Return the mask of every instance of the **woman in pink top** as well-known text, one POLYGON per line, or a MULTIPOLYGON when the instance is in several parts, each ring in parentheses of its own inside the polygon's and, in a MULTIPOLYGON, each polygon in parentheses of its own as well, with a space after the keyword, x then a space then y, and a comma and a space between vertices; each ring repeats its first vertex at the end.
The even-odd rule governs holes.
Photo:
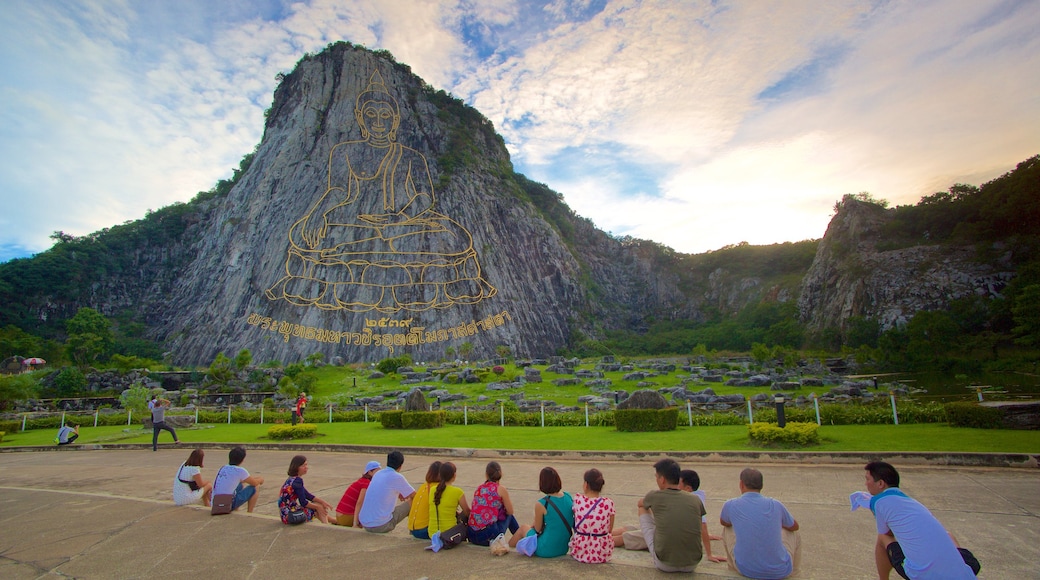
POLYGON ((495 461, 490 461, 486 467, 486 481, 478 487, 473 497, 473 503, 468 522, 469 527, 468 536, 469 542, 477 545, 486 546, 500 534, 504 533, 508 529, 514 535, 520 526, 513 514, 513 508, 508 491, 500 482, 502 475, 501 465, 495 461))
POLYGON ((611 559, 614 547, 612 535, 613 525, 616 511, 613 501, 600 495, 605 482, 602 473, 597 469, 591 469, 584 473, 583 493, 576 494, 573 501, 574 531, 570 541, 570 553, 575 560, 585 563, 604 563, 611 559))

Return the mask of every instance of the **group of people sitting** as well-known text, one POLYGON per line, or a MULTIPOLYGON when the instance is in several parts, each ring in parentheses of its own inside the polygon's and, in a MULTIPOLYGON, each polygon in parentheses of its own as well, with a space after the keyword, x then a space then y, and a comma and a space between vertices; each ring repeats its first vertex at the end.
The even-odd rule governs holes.
MULTIPOLYGON (((544 496, 536 501, 531 524, 518 523, 508 489, 502 484, 502 466, 494 460, 486 465, 485 478, 468 502, 464 489, 454 485, 458 470, 453 462, 432 461, 423 482, 416 490, 400 472, 405 456, 395 450, 387 455, 386 467, 369 460, 362 475, 347 487, 337 507, 311 494, 302 484, 309 467, 305 455, 293 456, 279 498, 279 511, 284 524, 313 520, 360 528, 372 533, 388 533, 405 520, 412 537, 431 541, 434 547, 457 544, 460 538, 479 546, 506 545, 527 556, 550 558, 568 555, 582 563, 609 562, 616 547, 648 551, 655 567, 664 572, 692 572, 702 559, 727 563, 731 569, 749 578, 782 579, 798 570, 800 555, 799 524, 780 501, 762 495, 763 475, 758 469, 746 468, 739 475, 740 496, 726 501, 720 513, 723 536, 708 535, 704 493, 697 472, 683 469, 669 457, 654 463, 656 488, 637 501, 639 526, 615 526, 615 502, 601 494, 606 481, 598 468, 584 472, 581 492, 572 495, 564 490, 559 473, 552 466, 541 469, 537 486, 544 496), (710 541, 722 540, 726 556, 713 555, 710 541)), ((850 496, 854 508, 860 503, 876 514, 878 534, 875 552, 879 578, 886 579, 894 568, 903 578, 974 578, 980 567, 971 552, 960 547, 925 507, 900 492, 898 472, 886 462, 872 462, 866 466, 866 491, 850 496)), ((217 497, 222 496, 232 511, 244 505, 252 513, 257 501, 256 491, 264 478, 250 475, 241 465, 246 453, 241 446, 229 452, 229 460, 210 484, 201 478, 203 449, 195 449, 178 471, 174 484, 174 501, 179 505, 201 502, 217 511, 217 497)))

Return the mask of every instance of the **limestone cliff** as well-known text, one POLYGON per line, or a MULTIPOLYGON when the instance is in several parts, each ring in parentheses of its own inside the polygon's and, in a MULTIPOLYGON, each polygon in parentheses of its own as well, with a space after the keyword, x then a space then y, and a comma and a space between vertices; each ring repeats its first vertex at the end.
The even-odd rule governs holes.
POLYGON ((875 318, 883 330, 906 323, 917 311, 945 309, 952 300, 971 296, 996 297, 1014 275, 1009 252, 990 260, 980 259, 976 246, 948 245, 920 245, 891 249, 884 249, 883 228, 894 212, 879 205, 846 197, 840 204, 820 243, 814 260, 803 280, 798 304, 801 319, 811 333, 829 328, 844 329, 849 317, 875 318))

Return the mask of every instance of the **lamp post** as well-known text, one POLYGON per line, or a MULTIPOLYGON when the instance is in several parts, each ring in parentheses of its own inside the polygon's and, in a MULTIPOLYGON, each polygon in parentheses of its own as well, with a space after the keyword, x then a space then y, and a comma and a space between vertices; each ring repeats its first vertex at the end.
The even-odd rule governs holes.
POLYGON ((784 428, 786 424, 784 409, 785 397, 781 394, 779 394, 774 397, 774 402, 776 409, 778 427, 784 428))

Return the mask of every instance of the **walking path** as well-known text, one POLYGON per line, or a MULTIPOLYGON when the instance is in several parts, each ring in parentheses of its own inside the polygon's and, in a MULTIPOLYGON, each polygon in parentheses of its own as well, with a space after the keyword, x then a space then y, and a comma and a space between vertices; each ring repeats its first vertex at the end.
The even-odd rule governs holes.
MULTIPOLYGON (((410 538, 404 525, 384 536, 315 522, 290 528, 277 520, 277 494, 292 454, 307 454, 311 468, 305 483, 311 492, 335 505, 346 486, 358 476, 367 460, 385 461, 385 450, 371 453, 283 450, 250 450, 242 466, 266 479, 255 513, 212 518, 206 509, 172 506, 171 490, 175 472, 191 448, 167 446, 154 453, 146 446, 139 449, 77 449, 0 454, 0 577, 11 579, 53 577, 98 578, 195 577, 219 575, 223 578, 280 579, 299 574, 317 578, 333 577, 424 578, 555 577, 633 578, 674 577, 653 570, 648 553, 618 549, 611 564, 584 566, 565 557, 547 560, 516 555, 493 557, 487 549, 469 545, 437 554, 422 549, 428 543, 410 538)), ((1027 468, 912 466, 897 464, 907 493, 924 503, 982 562, 982 578, 1035 578, 1040 557, 1040 470, 1027 468)), ((803 465, 755 461, 765 478, 764 494, 782 500, 801 525, 803 552, 798 578, 833 579, 876 578, 873 561, 874 521, 869 511, 850 512, 848 494, 864 489, 863 472, 859 465, 803 465)), ((577 453, 555 458, 518 452, 500 462, 521 523, 532 519, 539 469, 550 464, 560 472, 566 491, 577 492, 585 469, 597 467, 606 475, 604 494, 616 500, 619 524, 636 524, 636 501, 654 486, 652 463, 660 456, 648 453, 644 461, 581 458, 577 453)), ((683 467, 697 469, 708 497, 709 529, 719 535, 718 514, 725 500, 736 495, 741 464, 681 461, 683 467)), ((470 497, 482 479, 487 458, 451 457, 458 467, 457 483, 470 497)), ((402 472, 414 486, 420 484, 432 457, 407 454, 402 472)), ((226 461, 228 448, 208 445, 203 477, 209 480, 226 461)), ((693 578, 735 578, 724 565, 703 560, 693 578)), ((713 542, 713 552, 723 554, 721 542, 713 542)))

